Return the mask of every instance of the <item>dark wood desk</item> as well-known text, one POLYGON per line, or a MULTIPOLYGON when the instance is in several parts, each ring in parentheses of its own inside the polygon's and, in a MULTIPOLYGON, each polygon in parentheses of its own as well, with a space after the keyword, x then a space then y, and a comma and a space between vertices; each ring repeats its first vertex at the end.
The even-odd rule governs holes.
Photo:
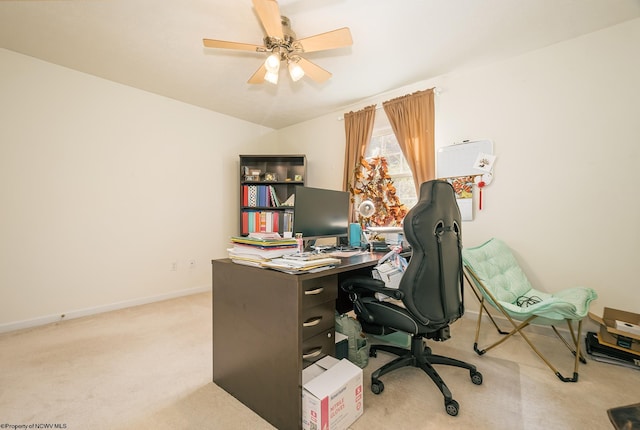
POLYGON ((346 277, 361 273, 368 274, 384 253, 367 253, 344 258, 341 265, 321 272, 295 275, 236 264, 227 259, 212 260, 213 282, 213 381, 277 428, 283 430, 301 428, 301 401, 302 369, 323 356, 335 354, 334 325, 339 282, 346 277))

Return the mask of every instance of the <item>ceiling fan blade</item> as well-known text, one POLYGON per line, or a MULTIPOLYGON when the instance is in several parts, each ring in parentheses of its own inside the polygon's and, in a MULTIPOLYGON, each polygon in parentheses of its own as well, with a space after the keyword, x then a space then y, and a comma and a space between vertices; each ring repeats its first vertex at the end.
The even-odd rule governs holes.
POLYGON ((353 42, 349 28, 345 27, 339 29, 309 37, 298 40, 297 43, 301 45, 303 52, 311 52, 338 48, 352 45, 353 42))
POLYGON ((262 52, 266 49, 264 46, 251 44, 242 43, 225 41, 210 39, 203 39, 203 46, 210 48, 217 48, 230 49, 251 51, 258 52, 262 52))
POLYGON ((277 1, 273 0, 253 0, 253 4, 266 33, 267 36, 277 38, 282 40, 284 38, 280 13, 277 1))
POLYGON ((298 63, 305 73, 305 75, 317 82, 323 82, 329 79, 332 75, 331 73, 318 66, 310 61, 303 58, 299 59, 298 63))
POLYGON ((265 79, 264 78, 266 72, 266 68, 264 63, 262 63, 262 64, 257 70, 250 78, 247 82, 247 83, 254 84, 259 84, 264 83, 265 79))

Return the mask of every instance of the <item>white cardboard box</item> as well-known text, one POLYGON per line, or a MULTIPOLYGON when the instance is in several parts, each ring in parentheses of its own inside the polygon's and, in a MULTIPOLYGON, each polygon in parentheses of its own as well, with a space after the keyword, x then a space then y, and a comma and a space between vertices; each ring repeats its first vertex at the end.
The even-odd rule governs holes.
POLYGON ((346 359, 339 360, 331 356, 327 356, 303 370, 302 411, 302 426, 304 430, 346 430, 356 419, 362 415, 364 407, 363 398, 363 374, 362 369, 346 359))

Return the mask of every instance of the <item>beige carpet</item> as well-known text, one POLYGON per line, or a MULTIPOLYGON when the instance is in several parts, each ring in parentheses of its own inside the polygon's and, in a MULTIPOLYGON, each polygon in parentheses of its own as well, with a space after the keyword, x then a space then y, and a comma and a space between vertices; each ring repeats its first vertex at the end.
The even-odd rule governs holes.
MULTIPOLYGON (((67 429, 238 429, 273 429, 270 425, 212 382, 211 293, 206 293, 0 335, 0 423, 14 425, 47 424, 66 424, 67 429)), ((452 338, 446 342, 432 345, 435 352, 473 362, 484 375, 482 386, 471 384, 468 371, 442 366, 436 367, 460 404, 460 414, 454 418, 446 414, 440 392, 423 372, 409 367, 384 376, 385 391, 377 396, 370 392, 369 373, 391 357, 381 351, 365 370, 365 412, 353 425, 351 429, 470 429, 611 429, 607 409, 640 401, 640 371, 593 361, 581 368, 580 383, 562 384, 519 339, 514 339, 481 358, 472 351, 475 322, 465 318, 452 325, 452 338)), ((539 336, 544 352, 564 359, 568 352, 543 336, 539 336)))
POLYGON ((377 357, 371 359, 364 372, 366 417, 359 420, 351 427, 355 430, 366 429, 387 429, 389 423, 396 423, 393 428, 406 429, 479 428, 498 430, 519 430, 524 428, 520 394, 521 390, 519 366, 515 363, 497 358, 485 357, 481 359, 472 351, 464 351, 446 346, 446 343, 430 343, 434 353, 451 357, 475 364, 483 376, 483 385, 472 384, 468 370, 445 366, 434 366, 451 391, 454 399, 460 404, 460 412, 455 418, 446 414, 442 394, 433 382, 421 369, 413 368, 399 369, 380 378, 384 384, 384 391, 377 396, 370 391, 370 376, 373 371, 396 356, 379 351, 377 357), (500 419, 485 412, 500 408, 500 419))

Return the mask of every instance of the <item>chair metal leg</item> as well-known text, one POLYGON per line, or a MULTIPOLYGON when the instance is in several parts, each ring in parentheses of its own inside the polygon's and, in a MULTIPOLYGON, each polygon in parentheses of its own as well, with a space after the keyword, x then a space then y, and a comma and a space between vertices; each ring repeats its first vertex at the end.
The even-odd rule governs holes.
MULTIPOLYGON (((503 331, 499 326, 490 312, 486 305, 484 297, 481 296, 473 285, 466 272, 466 270, 463 274, 471 288, 472 291, 481 305, 479 313, 479 321, 481 320, 482 314, 484 310, 498 332, 498 333, 504 335, 508 332, 503 331)), ((479 324, 476 332, 476 336, 478 334, 479 324)))
MULTIPOLYGON (((489 346, 482 349, 478 349, 477 344, 478 339, 476 336, 476 340, 474 344, 474 350, 480 355, 484 354, 491 349, 501 344, 513 335, 519 332, 522 336, 521 330, 525 328, 531 324, 529 323, 537 317, 533 316, 529 318, 518 325, 507 314, 507 317, 510 321, 514 328, 512 331, 508 332, 501 333, 505 335, 497 341, 489 346)), ((477 332, 479 337, 479 326, 477 332)), ((477 323, 480 324, 480 321, 477 323)))
MULTIPOLYGON (((556 335, 574 355, 578 355, 581 363, 586 364, 588 363, 579 349, 579 342, 580 334, 576 338, 571 320, 566 320, 573 343, 574 344, 569 344, 565 338, 559 332, 555 326, 551 326, 554 331, 556 335)), ((578 323, 580 329, 581 327, 581 320, 578 323)))
POLYGON ((579 321, 578 338, 576 339, 572 332, 576 349, 575 351, 558 332, 556 328, 552 326, 557 335, 575 356, 574 372, 572 377, 564 377, 557 369, 538 349, 529 338, 526 333, 521 330, 530 325, 531 321, 535 320, 535 316, 529 318, 518 325, 515 322, 508 314, 505 314, 506 318, 510 321, 514 328, 513 330, 496 342, 482 349, 478 349, 476 344, 474 348, 479 355, 482 355, 491 349, 501 344, 510 337, 515 334, 518 333, 538 356, 552 371, 562 382, 578 382, 578 370, 579 362, 584 360, 579 350, 580 348, 579 339, 582 321, 579 321))
MULTIPOLYGON (((480 302, 480 307, 479 316, 476 329, 476 335, 474 343, 474 350, 481 356, 491 349, 499 345, 518 332, 531 348, 562 382, 578 382, 578 367, 580 362, 587 363, 580 351, 580 340, 582 320, 579 320, 578 324, 577 337, 569 320, 567 320, 575 349, 562 337, 554 326, 552 327, 556 334, 575 356, 574 369, 573 376, 569 378, 562 375, 540 351, 536 347, 526 334, 522 330, 538 317, 534 315, 519 324, 512 318, 489 291, 483 288, 490 300, 492 304, 509 322, 513 326, 513 330, 508 333, 498 341, 487 347, 482 349, 478 349, 478 343, 481 320, 484 309, 490 317, 490 311, 486 308, 485 297, 477 289, 481 288, 482 282, 471 273, 473 281, 469 277, 466 269, 464 274, 472 290, 480 302)), ((503 333, 498 327, 494 319, 490 318, 492 322, 501 334, 503 333)))
MULTIPOLYGON (((574 364, 574 372, 571 378, 563 376, 553 365, 538 349, 529 338, 526 333, 521 330, 530 325, 531 321, 535 320, 536 316, 533 316, 524 321, 519 325, 507 314, 505 313, 506 318, 510 321, 514 328, 511 332, 490 346, 480 350, 479 354, 481 355, 502 343, 514 334, 518 333, 530 347, 561 381, 566 382, 577 382, 578 378, 578 372, 579 354, 576 355, 576 364, 574 364)), ((577 347, 579 350, 579 342, 577 342, 577 347)), ((579 324, 581 328, 581 320, 579 324)))

